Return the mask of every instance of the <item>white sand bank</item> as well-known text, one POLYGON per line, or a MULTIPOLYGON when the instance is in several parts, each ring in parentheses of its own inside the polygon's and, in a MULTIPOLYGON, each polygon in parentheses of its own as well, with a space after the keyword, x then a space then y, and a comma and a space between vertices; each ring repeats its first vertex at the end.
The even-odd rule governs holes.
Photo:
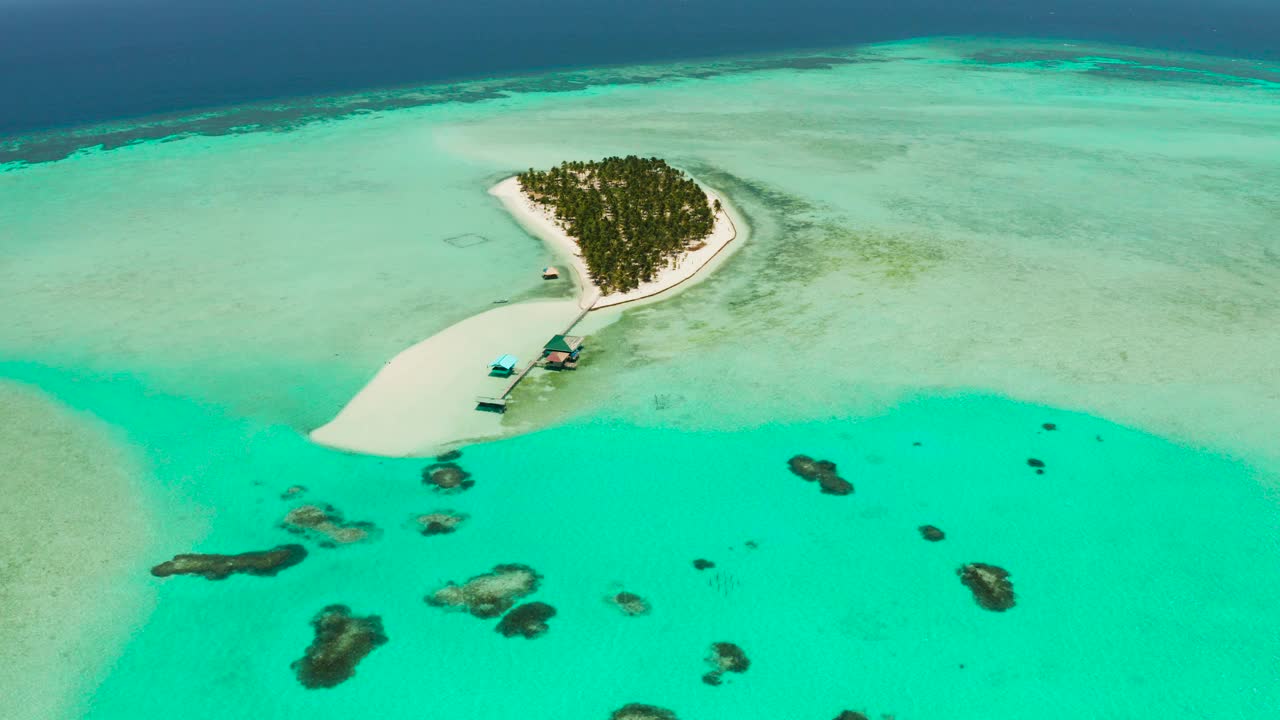
POLYGON ((592 282, 576 241, 564 231, 550 210, 534 202, 522 192, 517 177, 511 177, 494 186, 489 192, 499 198, 521 225, 533 234, 547 242, 574 269, 580 289, 581 307, 599 309, 649 298, 687 284, 693 277, 705 277, 706 273, 698 275, 738 237, 737 225, 731 216, 729 206, 714 192, 703 188, 711 200, 721 199, 723 209, 716 217, 712 233, 705 240, 704 247, 681 255, 672 266, 660 270, 656 278, 630 291, 604 295, 592 282))
POLYGON ((500 415, 476 410, 475 396, 500 394, 509 379, 489 376, 486 365, 502 354, 514 354, 519 360, 518 368, 540 356, 545 341, 563 330, 581 312, 574 301, 556 300, 502 306, 467 319, 411 347, 394 357, 330 422, 309 434, 314 442, 338 449, 383 456, 431 455, 464 441, 495 437, 505 434, 500 415))
POLYGON ((140 468, 96 419, 65 408, 31 387, 0 381, 0 484, 8 498, 0 506, 0 667, 0 715, 7 720, 58 720, 82 717, 91 694, 122 649, 134 626, 146 616, 154 600, 147 582, 149 508, 134 483, 140 468))

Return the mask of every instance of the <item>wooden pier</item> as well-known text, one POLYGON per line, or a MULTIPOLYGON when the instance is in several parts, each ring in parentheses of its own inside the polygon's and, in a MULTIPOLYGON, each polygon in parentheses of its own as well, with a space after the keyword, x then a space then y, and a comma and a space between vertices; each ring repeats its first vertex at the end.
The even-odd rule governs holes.
MULTIPOLYGON (((479 408, 494 410, 501 412, 505 411, 510 395, 518 384, 527 376, 532 369, 540 364, 541 357, 527 362, 510 380, 501 393, 495 396, 477 396, 476 401, 479 408)), ((572 330, 590 311, 593 307, 589 306, 582 310, 566 327, 562 335, 568 335, 572 330)))

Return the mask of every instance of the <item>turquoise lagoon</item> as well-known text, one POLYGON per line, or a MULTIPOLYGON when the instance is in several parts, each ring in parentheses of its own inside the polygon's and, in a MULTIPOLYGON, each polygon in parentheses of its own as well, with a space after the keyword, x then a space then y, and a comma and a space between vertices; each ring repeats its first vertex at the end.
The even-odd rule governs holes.
MULTIPOLYGON (((844 708, 902 718, 1271 717, 1280 705, 1276 430, 1280 308, 1274 227, 1280 219, 1280 75, 1251 63, 1029 41, 927 40, 765 62, 728 61, 529 79, 502 98, 351 115, 293 127, 148 142, 0 172, 0 284, 7 330, 0 337, 0 375, 68 413, 67 439, 107 433, 133 479, 65 472, 65 457, 10 433, 5 451, 28 462, 3 480, 18 491, 58 478, 69 506, 125 495, 105 560, 95 523, 43 561, 57 578, 32 576, 29 561, 0 577, 84 596, 61 616, 1 595, 34 626, 82 626, 98 668, 77 684, 56 663, 0 688, 7 697, 67 696, 56 712, 16 703, 17 717, 603 718, 628 701, 668 706, 682 718, 831 718, 844 708), (457 496, 436 496, 418 481, 425 460, 345 456, 305 442, 394 352, 493 302, 551 294, 532 272, 549 258, 483 191, 520 167, 624 151, 666 156, 729 195, 752 224, 752 239, 710 279, 665 302, 633 309, 593 333, 590 359, 575 375, 530 384, 508 418, 519 435, 462 450, 477 486, 457 496), (382 531, 371 543, 325 549, 274 578, 151 579, 148 567, 181 551, 240 552, 294 540, 277 525, 290 506, 279 493, 293 485, 382 531), (424 594, 507 562, 529 563, 545 577, 535 598, 558 608, 544 637, 506 640, 488 622, 426 606, 424 594), (382 617, 389 639, 334 690, 303 690, 288 667, 311 641, 310 617, 333 602, 382 617), (1019 604, 1004 614, 978 608, 955 570, 977 560, 1010 570, 1019 604), (827 497, 786 470, 795 453, 835 460, 857 493, 827 497), (710 642, 741 644, 753 665, 718 688, 700 683, 710 642), (456 534, 425 538, 408 527, 412 516, 445 507, 471 515, 456 534), (603 600, 623 588, 650 599, 651 614, 629 619, 603 600), (944 528, 944 542, 924 543, 916 526, 944 528), (89 560, 111 570, 76 584, 89 560), (130 602, 102 603, 107 587, 130 602)), ((25 427, 37 413, 30 402, 0 405, 6 427, 25 427)), ((49 547, 9 533, 6 556, 38 559, 49 547)))

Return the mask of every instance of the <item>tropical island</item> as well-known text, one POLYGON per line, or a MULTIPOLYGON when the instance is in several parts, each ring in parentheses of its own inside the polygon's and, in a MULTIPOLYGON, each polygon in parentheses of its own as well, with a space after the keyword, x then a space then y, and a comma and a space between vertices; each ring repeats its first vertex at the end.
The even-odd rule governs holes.
POLYGON ((490 190, 528 231, 544 240, 573 266, 581 283, 581 308, 598 309, 651 297, 686 282, 705 267, 737 237, 737 227, 718 196, 660 158, 608 157, 598 161, 568 161, 544 171, 532 169, 503 181, 490 190))
POLYGON ((477 398, 507 397, 512 388, 509 377, 487 372, 495 357, 512 357, 527 365, 545 354, 548 338, 567 336, 588 312, 650 298, 695 280, 739 235, 727 205, 715 194, 661 159, 630 156, 587 162, 565 162, 544 171, 530 170, 508 178, 489 189, 519 224, 572 267, 578 284, 577 299, 537 300, 503 305, 460 322, 400 352, 328 423, 309 433, 317 443, 345 450, 387 456, 430 455, 461 443, 511 433, 495 414, 476 411, 477 398))
POLYGON ((536 203, 550 209, 569 235, 576 240, 593 283, 605 293, 629 291, 653 280, 659 269, 670 266, 682 253, 704 246, 722 208, 718 198, 710 201, 702 189, 684 173, 658 158, 640 158, 633 155, 588 162, 565 162, 546 171, 529 170, 516 176, 523 193, 536 203))

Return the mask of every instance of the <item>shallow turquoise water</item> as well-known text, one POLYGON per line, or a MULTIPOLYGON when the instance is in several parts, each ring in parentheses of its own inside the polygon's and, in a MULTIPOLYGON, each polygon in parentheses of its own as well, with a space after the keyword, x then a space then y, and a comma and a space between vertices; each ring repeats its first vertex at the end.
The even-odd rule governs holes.
POLYGON ((1280 106, 1269 83, 1158 82, 1058 63, 1041 47, 1008 46, 1009 66, 976 61, 983 43, 921 42, 871 49, 872 61, 812 71, 747 72, 701 79, 695 66, 648 85, 523 94, 495 102, 383 113, 280 133, 145 144, 0 174, 0 294, 10 330, 0 337, 0 376, 30 383, 118 428, 144 458, 157 519, 127 581, 155 593, 155 610, 117 619, 131 636, 91 701, 87 718, 602 718, 628 701, 658 704, 689 718, 830 718, 845 708, 910 718, 1269 718, 1280 705, 1276 473, 1268 455, 1276 430, 1274 350, 1280 347, 1273 226, 1280 217, 1280 106), (752 222, 752 239, 708 281, 598 332, 578 373, 523 389, 511 419, 551 424, 539 433, 467 448, 461 461, 478 485, 460 496, 435 496, 417 480, 425 461, 347 456, 307 444, 303 433, 329 417, 390 354, 503 296, 536 296, 545 253, 482 193, 496 177, 531 164, 625 151, 664 154, 728 194, 752 222), (277 525, 292 505, 278 495, 292 484, 383 531, 371 543, 324 550, 275 578, 151 579, 148 567, 180 551, 241 552, 295 540, 277 525), (490 622, 425 606, 425 593, 507 562, 529 563, 546 577, 535 598, 559 609, 547 636, 503 639, 490 622), (331 602, 381 616, 390 639, 335 690, 304 691, 288 667, 311 641, 310 617, 331 602), (1007 614, 981 610, 955 573, 974 560, 1008 568, 1020 600, 1007 614), (858 489, 852 497, 825 497, 785 469, 797 452, 833 460, 858 489), (753 666, 715 689, 700 682, 708 644, 738 642, 753 666), (447 507, 472 516, 455 535, 424 538, 408 527, 411 516, 447 507), (623 587, 651 600, 652 615, 628 619, 602 600, 623 587), (466 249, 442 241, 467 231, 489 239, 466 249), (916 527, 939 525, 947 540, 926 544, 916 527), (1048 463, 1042 477, 1025 465, 1030 456, 1048 463))
POLYGON ((1270 659, 1280 654, 1280 636, 1261 630, 1279 589, 1276 506, 1241 465, 1085 416, 979 396, 911 400, 881 416, 697 432, 590 421, 466 450, 461 461, 478 483, 460 496, 436 496, 417 480, 422 463, 343 456, 307 445, 286 428, 247 423, 171 398, 146 398, 128 379, 86 383, 27 369, 16 370, 67 399, 114 405, 107 419, 135 428, 135 440, 154 449, 156 480, 183 500, 157 531, 181 550, 227 551, 271 546, 293 537, 274 526, 292 504, 277 497, 290 484, 384 530, 374 543, 313 551, 304 563, 273 578, 234 577, 220 583, 181 577, 158 581, 158 604, 96 695, 88 717, 341 717, 596 718, 631 700, 666 705, 688 718, 830 717, 844 706, 907 717, 1144 717, 1190 711, 1217 718, 1261 718, 1280 700, 1270 659), (546 577, 535 598, 559 609, 546 636, 531 640, 502 638, 489 622, 428 607, 421 597, 449 580, 462 580, 504 562, 529 563, 546 577), (310 641, 309 618, 330 602, 381 615, 391 640, 359 666, 355 678, 331 691, 304 691, 288 668, 310 641), (1011 571, 1019 604, 1004 614, 980 609, 954 574, 961 563, 995 563, 1011 571), (784 461, 799 452, 834 460, 857 488, 851 497, 826 496, 788 472, 784 461), (708 644, 726 639, 743 646, 752 669, 716 688, 700 683, 708 644), (453 536, 423 537, 406 526, 411 515, 443 507, 472 516, 453 536), (640 593, 654 604, 649 616, 628 619, 602 599, 621 587, 640 593), (925 523, 945 529, 946 541, 927 544, 915 529, 925 523), (1026 466, 1030 456, 1047 462, 1044 476, 1026 466), (690 563, 711 558, 717 567, 699 573, 690 563), (194 538, 188 529, 207 522, 208 533, 194 538))

